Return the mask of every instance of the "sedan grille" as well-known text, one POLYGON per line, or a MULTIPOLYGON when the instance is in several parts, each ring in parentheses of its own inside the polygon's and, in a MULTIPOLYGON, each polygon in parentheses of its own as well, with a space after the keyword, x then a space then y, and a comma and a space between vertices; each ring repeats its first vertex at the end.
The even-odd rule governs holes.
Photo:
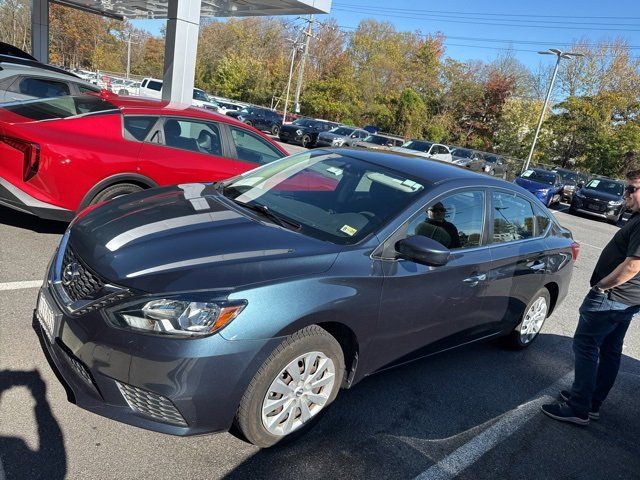
POLYGON ((63 288, 72 301, 76 301, 92 297, 101 289, 105 286, 105 282, 83 265, 73 251, 69 245, 65 251, 61 271, 63 282, 63 288))
POLYGON ((153 418, 162 422, 186 427, 187 423, 177 409, 169 399, 161 395, 157 394, 120 382, 116 382, 120 391, 131 408, 136 411, 153 418))

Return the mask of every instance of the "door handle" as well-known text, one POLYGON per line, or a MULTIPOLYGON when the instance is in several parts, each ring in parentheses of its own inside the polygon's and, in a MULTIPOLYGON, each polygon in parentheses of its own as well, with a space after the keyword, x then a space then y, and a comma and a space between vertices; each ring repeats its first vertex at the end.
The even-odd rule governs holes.
POLYGON ((462 281, 467 285, 471 287, 474 287, 478 285, 480 281, 485 281, 488 275, 484 274, 478 274, 480 275, 475 275, 467 278, 462 281))

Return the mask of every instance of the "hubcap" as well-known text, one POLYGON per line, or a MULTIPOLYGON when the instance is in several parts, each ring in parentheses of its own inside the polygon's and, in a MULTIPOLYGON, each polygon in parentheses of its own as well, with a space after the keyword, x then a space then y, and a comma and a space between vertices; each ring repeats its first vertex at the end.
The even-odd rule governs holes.
POLYGON ((520 331, 520 339, 523 344, 527 344, 532 341, 541 329, 547 314, 548 309, 546 299, 543 297, 539 297, 531 306, 524 317, 520 331))
POLYGON ((288 364, 278 375, 271 384, 262 403, 262 423, 269 433, 276 436, 284 436, 299 428, 322 410, 329 399, 335 383, 335 366, 333 361, 321 352, 310 352, 300 356, 288 364))

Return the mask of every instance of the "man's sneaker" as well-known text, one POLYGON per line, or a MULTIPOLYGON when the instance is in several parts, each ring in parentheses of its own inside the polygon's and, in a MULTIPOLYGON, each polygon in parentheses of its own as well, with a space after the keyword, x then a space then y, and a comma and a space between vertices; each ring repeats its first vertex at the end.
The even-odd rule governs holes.
MULTIPOLYGON (((592 407, 588 413, 589 418, 592 420, 600 420, 599 407, 593 407, 592 405, 592 407)), ((560 397, 564 402, 568 402, 570 400, 571 396, 571 392, 567 390, 562 390, 560 393, 560 397)))
POLYGON ((541 407, 542 411, 548 416, 556 420, 572 423, 579 425, 585 426, 589 424, 589 417, 587 414, 583 415, 576 414, 572 408, 566 403, 561 403, 557 404, 546 404, 541 407))

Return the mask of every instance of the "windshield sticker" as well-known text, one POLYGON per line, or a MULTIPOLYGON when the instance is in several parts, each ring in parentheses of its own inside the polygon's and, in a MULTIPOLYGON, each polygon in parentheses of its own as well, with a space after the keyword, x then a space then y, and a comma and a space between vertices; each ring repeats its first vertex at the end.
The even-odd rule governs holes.
POLYGON ((595 187, 597 187, 599 185, 600 181, 598 180, 592 180, 589 185, 590 188, 595 187))
POLYGON ((343 171, 342 169, 335 167, 330 167, 326 169, 327 171, 327 172, 331 173, 336 176, 338 176, 342 175, 343 171))
POLYGON ((527 170, 521 174, 521 178, 522 177, 526 178, 531 176, 534 172, 533 170, 527 170))
POLYGON ((341 229, 340 227, 340 231, 350 236, 353 236, 357 231, 358 230, 348 225, 344 225, 341 229))

